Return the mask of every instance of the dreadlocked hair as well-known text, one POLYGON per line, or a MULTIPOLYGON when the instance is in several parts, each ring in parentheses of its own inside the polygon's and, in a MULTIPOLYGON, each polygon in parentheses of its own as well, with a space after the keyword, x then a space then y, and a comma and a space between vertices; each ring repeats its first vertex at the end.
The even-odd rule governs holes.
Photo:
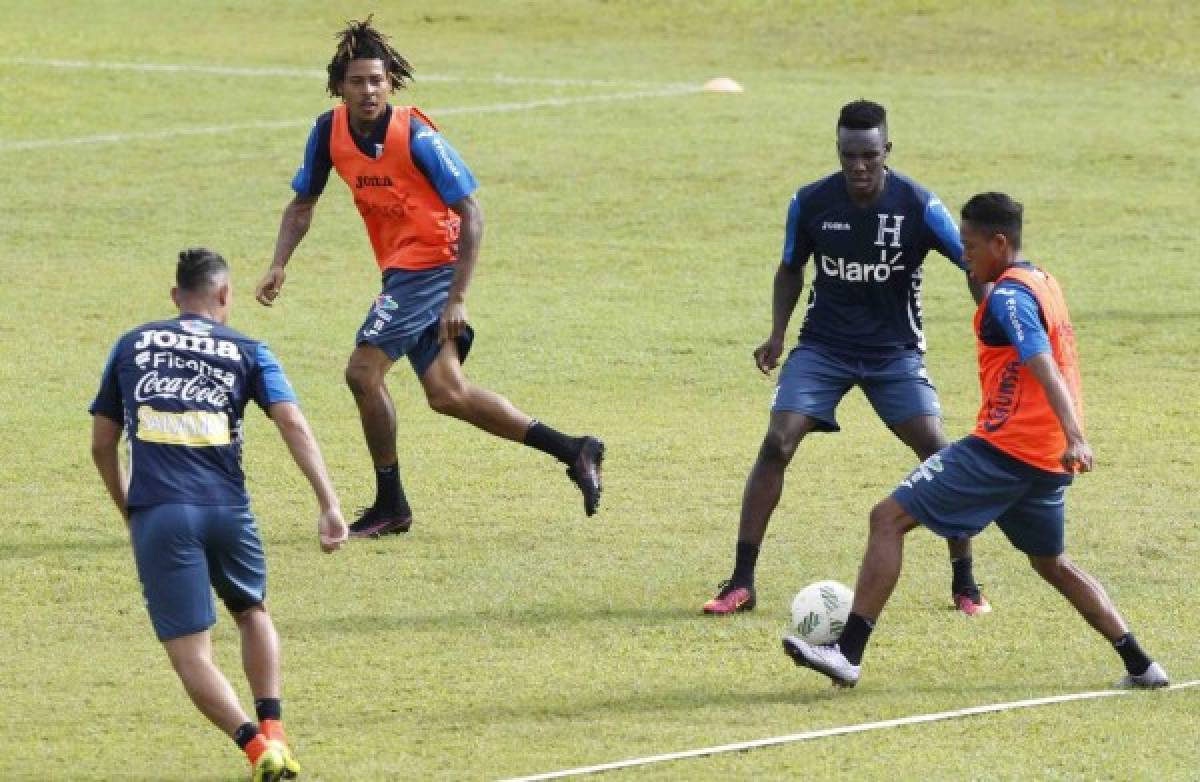
POLYGON ((394 89, 402 89, 413 77, 412 65, 388 43, 388 37, 372 27, 373 13, 363 21, 349 20, 346 28, 334 35, 338 42, 335 54, 327 67, 328 77, 327 90, 331 96, 341 97, 339 86, 344 79, 349 62, 356 59, 380 59, 394 89))

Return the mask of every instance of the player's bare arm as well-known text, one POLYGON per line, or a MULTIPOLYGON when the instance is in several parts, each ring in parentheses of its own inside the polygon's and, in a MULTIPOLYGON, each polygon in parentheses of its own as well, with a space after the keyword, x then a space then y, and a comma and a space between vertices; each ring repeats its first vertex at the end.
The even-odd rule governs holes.
POLYGON ((1059 421, 1067 440, 1067 446, 1061 458, 1064 468, 1072 472, 1090 472, 1093 468, 1093 452, 1083 433, 1081 422, 1062 375, 1049 352, 1043 352, 1028 360, 1026 365, 1044 389, 1049 403, 1059 421))
POLYGON ((318 530, 320 546, 326 552, 336 551, 348 536, 348 530, 319 448, 305 417, 298 406, 291 402, 278 402, 270 406, 270 416, 277 427, 295 462, 304 474, 313 490, 319 505, 318 530))
POLYGON ((447 302, 439 324, 439 342, 456 339, 465 332, 469 320, 465 304, 466 292, 475 268, 483 234, 484 221, 482 209, 472 194, 449 206, 461 219, 457 251, 457 261, 453 280, 449 289, 447 302))
POLYGON ((92 459, 110 496, 125 522, 129 524, 127 503, 128 491, 128 480, 120 461, 117 450, 122 428, 120 424, 106 416, 97 414, 93 416, 92 459))
POLYGON ((804 275, 802 266, 794 270, 784 264, 780 264, 774 278, 772 304, 772 327, 771 334, 764 343, 754 350, 753 354, 756 365, 762 374, 768 374, 777 367, 783 351, 787 327, 804 286, 804 275))
POLYGON ((257 301, 264 306, 270 306, 281 291, 286 278, 285 268, 295 250, 309 229, 318 197, 296 195, 285 208, 281 220, 272 262, 269 268, 256 287, 255 296, 257 301))

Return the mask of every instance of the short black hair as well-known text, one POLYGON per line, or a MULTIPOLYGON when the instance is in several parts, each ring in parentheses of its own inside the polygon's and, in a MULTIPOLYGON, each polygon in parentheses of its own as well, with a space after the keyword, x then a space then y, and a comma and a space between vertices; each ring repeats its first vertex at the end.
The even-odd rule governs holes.
POLYGON ((860 99, 842 106, 836 127, 854 130, 869 130, 875 128, 880 128, 886 132, 887 122, 886 109, 880 104, 864 99, 860 99))
POLYGON ((1020 249, 1023 219, 1023 205, 1006 194, 999 192, 984 192, 971 197, 961 209, 962 220, 971 222, 976 228, 993 233, 1004 234, 1015 251, 1020 249))
POLYGON ((341 97, 340 84, 345 79, 346 69, 351 61, 357 59, 380 59, 393 89, 402 89, 413 77, 412 65, 388 43, 388 37, 372 26, 373 13, 364 21, 350 20, 344 29, 335 34, 338 44, 334 56, 327 67, 328 78, 327 89, 332 97, 341 97))
POLYGON ((179 252, 176 273, 176 285, 180 290, 188 292, 203 292, 213 287, 221 276, 228 273, 229 268, 225 259, 215 251, 202 247, 194 247, 179 252))

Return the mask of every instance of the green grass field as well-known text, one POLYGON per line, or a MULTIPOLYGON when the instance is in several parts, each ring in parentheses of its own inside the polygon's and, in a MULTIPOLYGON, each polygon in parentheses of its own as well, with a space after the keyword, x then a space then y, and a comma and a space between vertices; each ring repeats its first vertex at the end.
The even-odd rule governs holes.
MULTIPOLYGON (((944 544, 922 531, 909 536, 905 573, 870 647, 862 685, 841 694, 793 667, 777 649, 792 593, 817 578, 854 582, 869 509, 913 464, 856 391, 839 410, 845 432, 802 445, 760 560, 760 610, 724 622, 700 618, 697 608, 729 569, 742 486, 765 427, 771 384, 754 370, 749 353, 768 333, 771 284, 791 192, 836 167, 832 130, 839 105, 864 95, 889 106, 894 167, 933 187, 954 212, 975 191, 1002 188, 1025 202, 1027 252, 1064 282, 1080 339, 1090 436, 1099 466, 1070 492, 1068 551, 1106 584, 1144 644, 1180 682, 1199 678, 1196 565, 1200 558, 1200 517, 1194 505, 1200 442, 1194 351, 1200 348, 1195 200, 1200 12, 1193 2, 851 3, 466 0, 453 4, 377 4, 377 18, 419 72, 408 99, 429 111, 475 171, 489 227, 468 304, 478 335, 470 375, 560 429, 598 432, 609 444, 603 512, 585 521, 575 489, 549 460, 429 412, 407 367, 393 372, 404 475, 418 518, 410 535, 319 553, 308 489, 264 416, 248 414, 247 476, 269 552, 272 610, 284 641, 286 718, 307 779, 494 779, 756 738, 1111 686, 1120 662, 993 528, 976 540, 977 573, 997 612, 976 622, 950 611, 944 544), (738 79, 746 94, 632 96, 720 75, 738 79)), ((369 501, 373 478, 342 366, 378 281, 363 230, 342 185, 332 181, 275 309, 254 305, 250 289, 266 265, 311 119, 331 105, 322 88, 334 30, 373 6, 314 2, 0 2, 0 309, 0 428, 5 436, 0 553, 0 779, 241 779, 245 761, 188 703, 146 620, 126 536, 90 465, 88 407, 110 344, 125 328, 172 312, 167 294, 178 249, 208 243, 231 259, 241 295, 231 324, 272 344, 301 396, 348 512, 369 501), (275 75, 105 68, 115 62, 293 69, 275 75)), ((616 779, 1198 779, 1197 688, 982 716, 615 772, 616 779)), ((931 366, 955 438, 969 430, 978 402, 968 294, 951 264, 930 255, 924 297, 931 366)), ((221 664, 238 674, 236 630, 225 616, 214 631, 221 664)))

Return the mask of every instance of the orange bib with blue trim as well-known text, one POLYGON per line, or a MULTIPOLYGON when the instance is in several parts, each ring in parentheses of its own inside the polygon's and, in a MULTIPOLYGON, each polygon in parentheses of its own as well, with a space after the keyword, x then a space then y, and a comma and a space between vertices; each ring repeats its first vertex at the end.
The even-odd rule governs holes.
MULTIPOLYGON (((1066 437, 1041 385, 1033 374, 1021 361, 1015 345, 988 346, 978 337, 987 304, 986 298, 979 306, 975 318, 982 402, 973 433, 1003 452, 1037 468, 1050 472, 1065 473, 1060 459, 1066 448, 1066 437)), ((1036 297, 1047 332, 1053 358, 1064 379, 1081 425, 1083 420, 1081 384, 1073 329, 1063 294, 1056 280, 1042 270, 1013 267, 1005 271, 995 282, 1011 279, 1026 286, 1036 297)))
POLYGON ((375 159, 363 154, 352 137, 346 105, 342 104, 334 108, 330 146, 330 157, 337 172, 350 188, 356 206, 365 224, 379 268, 383 271, 391 269, 422 270, 453 263, 456 259, 461 218, 444 204, 434 187, 412 161, 410 150, 410 117, 413 112, 431 127, 437 127, 413 106, 393 106, 381 156, 375 159))

